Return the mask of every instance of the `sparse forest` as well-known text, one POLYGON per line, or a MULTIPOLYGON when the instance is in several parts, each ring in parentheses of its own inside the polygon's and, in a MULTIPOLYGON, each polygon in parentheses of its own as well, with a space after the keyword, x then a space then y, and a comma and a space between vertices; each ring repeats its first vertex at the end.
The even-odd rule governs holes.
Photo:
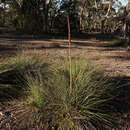
POLYGON ((0 0, 0 130, 130 130, 130 0, 0 0))
POLYGON ((1 18, 0 23, 1 26, 5 26, 14 28, 18 31, 22 33, 32 34, 51 33, 66 33, 67 31, 66 24, 67 24, 66 20, 66 16, 69 15, 70 19, 71 29, 71 31, 75 33, 78 32, 91 32, 112 33, 120 32, 124 33, 124 31, 128 32, 128 28, 127 26, 125 30, 126 22, 128 27, 129 13, 129 7, 123 6, 119 0, 68 0, 70 1, 64 0, 28 0, 30 1, 22 0, 1 0, 1 4, 0 9, 1 10, 0 17, 1 18))

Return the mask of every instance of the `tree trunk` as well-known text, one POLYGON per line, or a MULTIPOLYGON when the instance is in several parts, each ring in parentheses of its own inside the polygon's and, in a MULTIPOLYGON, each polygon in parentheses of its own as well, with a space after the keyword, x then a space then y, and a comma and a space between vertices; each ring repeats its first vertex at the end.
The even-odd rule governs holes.
POLYGON ((48 33, 48 14, 49 8, 49 4, 47 4, 45 8, 45 32, 48 33))
POLYGON ((82 19, 80 15, 80 30, 82 33, 82 19))
POLYGON ((106 21, 102 20, 101 23, 101 33, 104 34, 104 22, 106 21))
POLYGON ((127 35, 126 37, 127 31, 127 24, 125 20, 123 27, 123 32, 125 41, 127 37, 127 35))
POLYGON ((44 18, 43 16, 43 21, 45 21, 43 29, 45 32, 46 34, 48 31, 48 15, 49 7, 49 3, 45 3, 47 2, 44 0, 43 3, 43 14, 44 18))
POLYGON ((3 15, 3 25, 5 25, 5 14, 6 6, 6 2, 4 0, 3 7, 4 8, 3 15))
POLYGON ((84 30, 83 23, 83 19, 84 9, 86 4, 86 0, 85 0, 81 2, 83 3, 82 4, 80 8, 80 30, 82 33, 83 28, 84 30))
POLYGON ((128 26, 128 42, 130 45, 130 23, 128 26))

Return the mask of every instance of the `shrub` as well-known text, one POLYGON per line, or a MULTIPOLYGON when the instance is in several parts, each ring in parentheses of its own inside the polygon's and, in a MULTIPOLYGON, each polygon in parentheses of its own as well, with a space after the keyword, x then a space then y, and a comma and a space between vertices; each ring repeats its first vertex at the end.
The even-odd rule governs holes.
MULTIPOLYGON (((8 108, 12 110, 13 116, 17 119, 10 122, 11 128, 14 126, 17 128, 34 128, 43 129, 43 128, 64 130, 67 129, 84 129, 82 130, 91 129, 103 129, 112 128, 115 126, 114 109, 112 102, 116 95, 117 86, 113 85, 104 74, 104 72, 99 68, 91 66, 90 64, 82 61, 77 63, 74 60, 72 63, 72 79, 73 77, 72 86, 72 92, 70 95, 69 80, 69 67, 67 62, 65 64, 56 68, 52 68, 52 72, 49 78, 45 78, 40 72, 36 75, 29 75, 27 79, 28 88, 26 100, 23 102, 18 102, 13 105, 13 108, 8 108)), ((0 125, 4 125, 4 123, 0 125)))
POLYGON ((53 42, 51 43, 50 44, 49 42, 48 47, 56 48, 59 48, 60 47, 59 43, 53 42))
POLYGON ((115 47, 126 46, 127 45, 125 41, 121 40, 120 41, 116 40, 113 40, 110 45, 111 47, 115 47))
POLYGON ((23 54, 18 54, 17 56, 9 58, 10 59, 7 59, 0 64, 0 73, 2 73, 6 71, 13 70, 15 70, 23 72, 27 71, 31 69, 41 68, 44 64, 44 62, 37 57, 36 56, 32 56, 23 54))

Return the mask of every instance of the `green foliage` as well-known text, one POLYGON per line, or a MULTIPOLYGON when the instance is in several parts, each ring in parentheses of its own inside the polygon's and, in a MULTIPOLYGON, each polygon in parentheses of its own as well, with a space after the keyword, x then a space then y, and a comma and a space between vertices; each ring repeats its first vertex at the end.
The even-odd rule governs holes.
POLYGON ((38 57, 26 55, 25 54, 21 54, 16 56, 5 60, 1 63, 0 64, 0 75, 2 75, 4 73, 13 72, 17 72, 15 73, 19 72, 21 73, 28 72, 30 70, 34 70, 42 67, 43 65, 45 63, 37 58, 38 57))
POLYGON ((21 17, 18 16, 14 18, 12 22, 14 26, 15 28, 16 26, 17 31, 19 29, 23 29, 24 25, 24 22, 22 17, 21 17))
POLYGON ((94 1, 96 0, 81 0, 69 0, 71 1, 63 0, 14 0, 10 2, 5 2, 1 4, 0 11, 0 17, 2 21, 1 25, 4 25, 12 27, 13 24, 15 28, 22 33, 35 34, 40 34, 44 32, 57 33, 57 32, 64 33, 67 31, 66 25, 67 27, 66 19, 67 13, 70 16, 71 32, 79 32, 81 28, 83 31, 87 30, 91 32, 94 31, 98 31, 99 32, 101 28, 101 21, 104 20, 104 31, 109 33, 109 32, 118 30, 116 29, 121 29, 120 25, 123 26, 123 22, 117 18, 123 17, 121 18, 125 17, 124 16, 123 12, 125 12, 120 3, 119 0, 108 0, 108 2, 107 2, 100 0, 94 1), (116 9, 116 8, 118 8, 118 13, 116 9))
POLYGON ((59 48, 60 47, 59 43, 53 42, 47 45, 50 47, 55 48, 59 48))
POLYGON ((128 46, 127 45, 127 43, 125 41, 121 40, 113 40, 109 46, 114 47, 128 46))
MULTIPOLYGON (((69 89, 69 63, 67 62, 61 64, 59 63, 56 68, 50 67, 50 75, 47 73, 41 73, 41 72, 33 74, 29 73, 27 76, 27 84, 28 88, 26 92, 27 93, 24 102, 21 103, 20 101, 16 103, 15 112, 14 116, 19 123, 16 128, 37 128, 42 129, 46 127, 49 129, 57 129, 62 130, 71 129, 75 130, 80 129, 102 129, 113 128, 115 124, 114 111, 114 107, 112 101, 116 96, 117 91, 117 87, 108 80, 107 76, 105 76, 103 71, 99 68, 91 65, 85 61, 78 62, 74 61, 72 63, 72 93, 70 96, 69 89), (22 114, 19 110, 23 111, 22 114)), ((12 127, 16 125, 14 120, 12 127)))
POLYGON ((23 54, 20 54, 14 57, 8 58, 10 59, 1 60, 0 67, 0 85, 5 87, 1 87, 0 89, 1 93, 0 91, 1 100, 0 98, 1 101, 3 97, 4 98, 7 100, 12 97, 13 98, 17 98, 22 95, 22 90, 25 89, 26 84, 25 80, 26 82, 25 76, 28 72, 33 73, 37 73, 35 72, 41 69, 44 69, 45 66, 45 69, 47 65, 41 59, 36 57, 37 56, 31 56, 23 54))

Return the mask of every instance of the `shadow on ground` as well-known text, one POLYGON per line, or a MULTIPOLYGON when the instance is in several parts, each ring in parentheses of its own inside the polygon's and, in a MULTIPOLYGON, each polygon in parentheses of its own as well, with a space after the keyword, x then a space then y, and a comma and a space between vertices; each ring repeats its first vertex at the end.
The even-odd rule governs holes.
MULTIPOLYGON (((130 60, 130 55, 124 55, 122 56, 107 56, 108 60, 110 58, 122 60, 122 61, 126 60, 130 60)), ((128 69, 130 69, 129 67, 128 69)))
POLYGON ((119 102, 118 106, 121 112, 122 111, 124 113, 129 113, 130 115, 130 76, 120 76, 116 77, 111 77, 112 81, 116 83, 118 82, 119 87, 120 85, 119 91, 120 89, 120 94, 119 99, 117 99, 119 102))

